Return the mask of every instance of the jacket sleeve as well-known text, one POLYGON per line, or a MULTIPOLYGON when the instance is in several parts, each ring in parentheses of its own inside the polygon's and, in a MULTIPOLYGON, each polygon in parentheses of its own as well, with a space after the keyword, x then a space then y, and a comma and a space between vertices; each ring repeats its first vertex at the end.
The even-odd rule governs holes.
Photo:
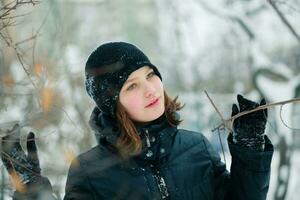
POLYGON ((211 145, 208 140, 204 137, 204 141, 213 163, 214 189, 214 199, 233 200, 262 200, 266 199, 267 194, 269 186, 270 176, 270 166, 272 158, 273 152, 273 146, 267 136, 265 136, 266 141, 265 150, 264 152, 259 152, 254 150, 239 146, 235 145, 232 141, 232 137, 230 134, 228 138, 228 143, 230 151, 232 158, 230 173, 226 170, 225 163, 221 162, 220 157, 213 149, 211 145))
POLYGON ((87 199, 91 200, 95 199, 93 196, 93 192, 90 186, 87 176, 86 176, 83 168, 78 159, 77 158, 72 161, 72 162, 69 170, 65 189, 65 193, 64 200, 80 200, 87 199))
POLYGON ((15 191, 13 195, 13 200, 57 200, 53 193, 51 184, 48 178, 46 177, 40 176, 32 182, 27 183, 24 189, 24 191, 20 192, 19 191, 15 191))

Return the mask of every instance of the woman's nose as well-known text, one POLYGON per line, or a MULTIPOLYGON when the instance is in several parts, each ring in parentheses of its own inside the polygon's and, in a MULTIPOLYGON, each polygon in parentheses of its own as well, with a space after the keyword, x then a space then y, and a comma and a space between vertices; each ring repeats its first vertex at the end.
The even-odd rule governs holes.
POLYGON ((147 84, 145 88, 145 97, 150 98, 148 97, 154 96, 155 90, 154 86, 150 84, 147 84))

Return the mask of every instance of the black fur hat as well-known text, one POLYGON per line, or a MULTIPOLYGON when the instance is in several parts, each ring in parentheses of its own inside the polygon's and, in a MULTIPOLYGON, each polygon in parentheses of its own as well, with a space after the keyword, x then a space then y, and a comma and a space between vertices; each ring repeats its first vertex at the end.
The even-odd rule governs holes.
POLYGON ((131 44, 124 42, 111 42, 100 45, 96 50, 94 50, 88 58, 85 68, 85 75, 86 77, 85 82, 86 90, 89 95, 95 102, 97 106, 101 111, 115 119, 116 119, 116 105, 119 95, 120 90, 127 79, 132 72, 146 65, 152 68, 155 74, 162 80, 162 78, 157 68, 153 65, 145 54, 139 49, 135 46, 131 44))

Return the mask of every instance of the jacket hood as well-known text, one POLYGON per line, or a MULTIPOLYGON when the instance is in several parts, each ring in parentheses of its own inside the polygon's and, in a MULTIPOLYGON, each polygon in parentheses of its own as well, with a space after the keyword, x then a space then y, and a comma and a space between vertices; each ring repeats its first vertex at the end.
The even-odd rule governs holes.
MULTIPOLYGON (((159 152, 161 155, 168 154, 171 146, 171 141, 176 132, 177 128, 170 125, 163 114, 161 117, 146 124, 136 124, 136 128, 141 138, 142 142, 142 157, 149 159, 155 159, 155 158, 159 152)), ((120 131, 118 128, 116 120, 107 115, 100 110, 96 107, 95 107, 90 117, 89 123, 94 133, 98 143, 103 139, 104 139, 111 144, 115 145, 120 135, 120 131)), ((176 118, 179 119, 180 115, 176 112, 176 118)))

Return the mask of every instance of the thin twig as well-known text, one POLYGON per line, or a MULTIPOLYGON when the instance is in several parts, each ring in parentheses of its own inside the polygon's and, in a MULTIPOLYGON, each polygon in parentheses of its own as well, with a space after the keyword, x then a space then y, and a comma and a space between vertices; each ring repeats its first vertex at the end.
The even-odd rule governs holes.
POLYGON ((222 141, 220 134, 220 129, 218 129, 218 135, 219 141, 221 145, 222 152, 225 165, 226 167, 227 165, 226 160, 225 153, 222 141))
POLYGON ((15 44, 16 46, 20 46, 18 45, 28 42, 32 40, 34 40, 39 36, 36 34, 32 36, 23 40, 16 43, 15 44))
POLYGON ((296 31, 289 22, 286 18, 281 12, 276 5, 272 0, 268 0, 268 1, 277 14, 280 18, 283 23, 285 24, 292 34, 297 40, 299 43, 300 45, 300 37, 296 31))
POLYGON ((225 123, 225 120, 222 115, 221 113, 213 102, 209 95, 208 94, 206 90, 204 91, 209 100, 213 106, 220 117, 223 123, 224 121, 225 123))
POLYGON ((55 134, 58 131, 54 130, 52 132, 45 134, 47 135, 35 137, 34 139, 29 139, 25 138, 23 139, 19 137, 9 136, 13 139, 2 139, 8 135, 2 136, 0 136, 1 140, 2 141, 11 142, 15 142, 16 140, 21 141, 26 141, 24 142, 33 141, 40 141, 44 140, 51 135, 55 134))
POLYGON ((300 129, 299 128, 297 129, 298 128, 293 128, 286 124, 286 123, 283 119, 282 114, 283 106, 285 105, 281 105, 280 110, 280 118, 284 126, 288 128, 289 129, 299 131, 300 129))
POLYGON ((254 109, 247 111, 241 112, 234 116, 229 119, 230 120, 235 120, 237 118, 242 116, 256 111, 261 110, 272 107, 280 105, 283 105, 291 103, 296 103, 300 102, 300 98, 293 98, 295 99, 291 99, 289 100, 283 101, 267 104, 260 106, 259 106, 254 109))
MULTIPOLYGON (((21 163, 17 160, 13 159, 10 155, 5 152, 1 150, 1 151, 0 153, 4 155, 3 156, 10 160, 12 166, 14 166, 13 162, 14 164, 15 162, 15 164, 20 166, 21 167, 34 174, 38 176, 39 176, 41 175, 36 172, 32 170, 25 165, 21 163)), ((15 168, 14 170, 16 171, 15 168)))
MULTIPOLYGON (((209 99, 216 111, 220 117, 222 121, 222 124, 218 125, 216 129, 218 129, 221 127, 225 126, 229 131, 230 132, 232 132, 232 126, 235 119, 247 114, 248 114, 261 110, 273 107, 280 105, 282 106, 286 104, 293 103, 300 103, 300 98, 296 98, 284 101, 277 102, 263 105, 261 106, 259 106, 254 109, 241 112, 237 114, 226 120, 224 118, 211 99, 206 91, 205 92, 205 93, 209 99)), ((288 125, 287 127, 289 128, 288 125)))

